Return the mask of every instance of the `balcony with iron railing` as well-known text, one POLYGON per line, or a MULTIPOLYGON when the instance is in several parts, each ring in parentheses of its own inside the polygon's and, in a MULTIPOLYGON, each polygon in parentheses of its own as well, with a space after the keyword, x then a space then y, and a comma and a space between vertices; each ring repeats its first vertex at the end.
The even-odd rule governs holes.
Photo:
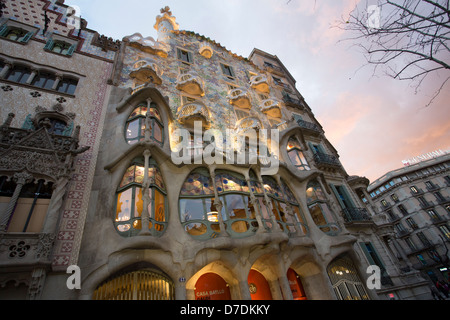
POLYGON ((243 88, 235 88, 228 91, 228 95, 227 98, 230 104, 244 109, 251 109, 252 105, 251 104, 250 97, 247 90, 243 88))
POLYGON ((296 121, 299 127, 301 127, 304 133, 305 133, 317 136, 318 135, 322 133, 322 131, 318 125, 314 123, 306 121, 301 119, 297 119, 296 121))
POLYGON ((347 223, 360 222, 371 222, 373 221, 370 215, 367 210, 367 209, 363 208, 349 207, 342 210, 343 217, 345 222, 347 223))
POLYGON ((336 169, 341 168, 341 164, 336 156, 320 152, 315 152, 314 155, 314 160, 320 170, 321 168, 336 169))
POLYGON ((286 95, 285 97, 284 95, 283 101, 286 105, 292 107, 300 109, 304 109, 304 106, 301 100, 299 99, 293 98, 290 96, 286 95))
POLYGON ((204 87, 204 83, 203 81, 198 74, 192 71, 190 71, 179 75, 177 79, 177 83, 176 88, 189 94, 199 96, 204 96, 205 94, 204 87))
POLYGON ((270 91, 270 89, 267 78, 265 75, 255 75, 257 76, 252 76, 250 80, 250 86, 254 89, 262 93, 269 93, 270 91))

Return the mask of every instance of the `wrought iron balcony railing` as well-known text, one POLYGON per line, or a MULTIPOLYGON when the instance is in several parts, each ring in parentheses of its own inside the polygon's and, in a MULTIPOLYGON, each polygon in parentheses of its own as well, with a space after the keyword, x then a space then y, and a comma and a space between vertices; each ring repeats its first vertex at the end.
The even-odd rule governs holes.
POLYGON ((344 221, 348 223, 355 222, 373 221, 372 220, 370 215, 367 210, 368 209, 362 208, 349 207, 342 210, 343 213, 344 221))
POLYGON ((322 165, 336 167, 340 167, 341 165, 339 161, 336 156, 335 156, 320 152, 315 152, 314 155, 314 159, 317 165, 321 166, 322 165))

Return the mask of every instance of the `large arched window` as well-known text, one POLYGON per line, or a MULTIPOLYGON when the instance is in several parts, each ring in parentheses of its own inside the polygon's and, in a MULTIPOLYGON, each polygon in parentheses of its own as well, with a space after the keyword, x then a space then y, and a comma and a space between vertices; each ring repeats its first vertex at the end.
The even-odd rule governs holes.
POLYGON ((148 110, 147 104, 143 103, 136 107, 129 117, 126 123, 126 130, 125 134, 126 140, 129 144, 134 144, 145 139, 146 120, 147 112, 150 120, 149 122, 150 128, 150 139, 161 144, 162 145, 164 140, 163 133, 163 122, 159 111, 156 106, 153 102, 148 110))
POLYGON ((326 197, 319 183, 315 181, 308 183, 306 192, 307 200, 307 204, 312 218, 316 225, 324 232, 329 235, 337 235, 340 231, 340 229, 336 223, 332 213, 328 205, 326 197))
POLYGON ((256 220, 256 214, 255 209, 250 199, 250 195, 248 185, 245 179, 242 175, 232 172, 219 170, 216 173, 215 185, 217 189, 220 199, 223 205, 222 216, 228 232, 235 237, 239 237, 252 235, 258 228, 258 224, 256 220))
MULTIPOLYGON (((116 202, 116 210, 115 225, 117 229, 122 236, 132 236, 138 234, 142 228, 141 218, 144 210, 144 193, 143 188, 145 169, 143 159, 136 159, 126 171, 117 191, 116 202)), ((155 235, 161 235, 165 230, 167 223, 167 207, 165 198, 166 194, 164 183, 160 172, 155 162, 151 158, 148 170, 149 186, 148 194, 151 200, 148 205, 149 221, 148 229, 155 235)))
POLYGON ((290 235, 296 234, 296 229, 295 225, 299 226, 299 231, 306 235, 307 231, 305 220, 300 210, 299 204, 288 187, 283 182, 283 189, 279 185, 271 176, 263 176, 264 188, 272 204, 272 210, 277 222, 282 230, 290 235), (284 189, 285 193, 288 198, 286 202, 284 198, 283 190, 284 189), (294 215, 289 214, 289 205, 294 215))
POLYGON ((223 171, 217 171, 213 182, 207 169, 200 168, 193 171, 186 180, 181 190, 179 206, 181 223, 182 223, 187 233, 196 238, 202 240, 216 237, 221 232, 219 224, 219 211, 216 205, 214 188, 216 188, 222 205, 221 216, 224 222, 227 232, 233 237, 239 238, 252 235, 257 230, 258 226, 255 209, 251 201, 247 183, 243 176, 233 172, 223 171))
POLYGON ((305 158, 301 147, 297 140, 294 138, 290 138, 287 145, 287 149, 288 155, 293 165, 299 170, 310 170, 310 168, 305 158))
POLYGON ((202 239, 215 238, 220 231, 218 215, 218 211, 215 205, 214 190, 214 186, 208 170, 203 168, 200 168, 193 171, 188 177, 183 185, 180 193, 179 208, 181 222, 187 233, 196 238, 202 239))

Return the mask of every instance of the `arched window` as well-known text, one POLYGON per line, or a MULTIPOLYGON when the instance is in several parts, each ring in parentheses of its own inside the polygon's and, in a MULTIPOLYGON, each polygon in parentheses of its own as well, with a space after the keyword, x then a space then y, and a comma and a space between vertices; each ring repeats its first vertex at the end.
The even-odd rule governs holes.
POLYGON ((329 235, 337 235, 340 231, 340 229, 336 223, 332 213, 328 205, 326 196, 318 182, 315 181, 308 183, 306 192, 307 200, 307 204, 312 218, 316 225, 324 232, 329 235))
POLYGON ((201 168, 193 171, 186 180, 181 190, 179 206, 180 206, 180 218, 186 232, 198 239, 203 240, 216 237, 221 232, 219 224, 219 213, 215 203, 215 198, 214 187, 216 188, 222 205, 221 215, 228 233, 233 237, 243 237, 252 235, 258 227, 255 210, 251 201, 247 183, 243 176, 236 173, 225 171, 217 171, 214 183, 212 180, 207 169, 201 168))
POLYGON ((282 190, 273 177, 267 176, 263 176, 264 188, 272 204, 272 211, 281 229, 288 234, 291 235, 296 233, 296 224, 300 227, 300 231, 306 234, 307 230, 305 220, 300 210, 299 204, 288 187, 283 182, 283 188, 282 190), (283 194, 283 189, 287 195, 289 201, 285 201, 283 194), (294 215, 295 216, 289 215, 289 205, 294 215))
POLYGON ((130 144, 134 144, 145 139, 146 119, 147 113, 149 114, 150 122, 150 139, 161 144, 162 145, 164 140, 163 133, 163 122, 160 114, 158 109, 156 108, 156 104, 152 103, 149 111, 146 104, 141 104, 136 108, 134 110, 129 117, 126 123, 126 134, 125 132, 126 141, 130 144))
MULTIPOLYGON (((142 188, 144 181, 145 168, 143 159, 136 159, 126 171, 117 191, 116 202, 116 211, 115 224, 116 228, 122 236, 132 236, 138 234, 142 228, 141 218, 144 210, 144 192, 142 188)), ((150 184, 148 192, 150 199, 148 206, 149 220, 148 228, 154 235, 159 236, 163 233, 167 225, 167 218, 166 214, 167 210, 166 199, 166 191, 161 173, 154 161, 150 158, 150 164, 148 170, 148 176, 150 184)))
POLYGON ((287 145, 287 149, 288 155, 293 165, 297 167, 298 170, 310 170, 310 168, 303 153, 302 149, 300 145, 295 138, 290 138, 287 145))
POLYGON ((218 213, 215 205, 214 186, 208 170, 204 168, 200 168, 193 171, 188 177, 183 185, 180 193, 179 208, 181 222, 187 233, 196 238, 201 239, 215 238, 220 231, 218 213))
POLYGON ((332 284, 334 290, 336 295, 339 300, 370 300, 370 299, 358 274, 357 270, 352 261, 349 257, 345 256, 338 258, 331 262, 327 269, 327 272, 332 284))
POLYGON ((249 189, 245 178, 241 175, 233 172, 217 170, 216 175, 215 187, 216 187, 221 201, 223 205, 222 216, 228 232, 234 237, 240 237, 252 235, 258 228, 258 224, 256 220, 256 214, 255 209, 250 199, 249 189))

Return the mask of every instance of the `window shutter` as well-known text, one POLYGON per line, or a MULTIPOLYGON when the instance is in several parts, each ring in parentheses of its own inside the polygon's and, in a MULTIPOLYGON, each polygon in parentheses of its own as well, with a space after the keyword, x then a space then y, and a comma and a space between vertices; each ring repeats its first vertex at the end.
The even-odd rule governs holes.
POLYGON ((68 56, 72 56, 76 48, 76 45, 75 44, 71 46, 68 51, 66 55, 68 56))
POLYGON ((340 197, 340 196, 336 188, 333 184, 330 184, 330 186, 332 190, 342 209, 345 209, 346 207, 344 203, 340 197))
POLYGON ((49 39, 46 44, 44 48, 46 50, 52 50, 54 43, 55 42, 51 39, 49 39))
POLYGON ((8 27, 6 24, 0 27, 0 36, 6 36, 7 33, 9 28, 8 27))
POLYGON ((181 53, 180 49, 177 48, 177 59, 180 60, 181 60, 181 53))
POLYGON ((193 56, 191 52, 187 51, 188 55, 188 59, 189 61, 187 62, 192 63, 193 63, 193 56))
POLYGON ((32 37, 34 34, 34 32, 29 32, 22 38, 23 39, 19 41, 22 43, 28 43, 28 42, 32 37))

